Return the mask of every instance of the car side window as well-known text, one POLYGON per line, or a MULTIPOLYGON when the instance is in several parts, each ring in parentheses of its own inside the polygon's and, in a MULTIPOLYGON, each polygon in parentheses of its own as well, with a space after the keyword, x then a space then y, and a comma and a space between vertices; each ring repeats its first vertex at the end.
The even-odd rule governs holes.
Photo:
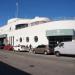
POLYGON ((63 47, 64 45, 64 43, 60 43, 59 46, 59 47, 63 47))

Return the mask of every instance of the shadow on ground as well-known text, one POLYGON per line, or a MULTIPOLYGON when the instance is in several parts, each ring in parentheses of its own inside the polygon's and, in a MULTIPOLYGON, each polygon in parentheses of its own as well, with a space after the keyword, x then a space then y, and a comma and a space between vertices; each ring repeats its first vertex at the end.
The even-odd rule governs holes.
POLYGON ((10 66, 7 64, 0 61, 0 75, 32 75, 28 73, 20 70, 11 66, 10 66))
POLYGON ((63 54, 60 56, 66 57, 70 57, 75 58, 75 55, 69 55, 63 54))

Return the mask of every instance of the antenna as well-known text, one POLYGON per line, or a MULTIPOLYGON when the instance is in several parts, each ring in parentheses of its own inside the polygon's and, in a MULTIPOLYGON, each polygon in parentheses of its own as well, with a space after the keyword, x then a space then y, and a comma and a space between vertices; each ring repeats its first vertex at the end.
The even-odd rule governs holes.
POLYGON ((19 14, 19 4, 18 0, 17 0, 16 5, 16 18, 18 18, 19 14))

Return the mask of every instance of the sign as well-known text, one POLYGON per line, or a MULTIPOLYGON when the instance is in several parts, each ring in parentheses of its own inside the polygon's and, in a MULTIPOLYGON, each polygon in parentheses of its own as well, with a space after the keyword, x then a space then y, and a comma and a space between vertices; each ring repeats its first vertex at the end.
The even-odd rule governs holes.
POLYGON ((46 36, 73 36, 74 34, 74 30, 72 29, 58 29, 54 30, 47 30, 46 32, 46 36))

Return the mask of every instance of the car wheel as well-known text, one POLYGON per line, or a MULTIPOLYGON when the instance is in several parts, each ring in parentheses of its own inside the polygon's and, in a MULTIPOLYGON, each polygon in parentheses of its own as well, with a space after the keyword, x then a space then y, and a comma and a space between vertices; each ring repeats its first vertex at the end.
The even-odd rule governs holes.
POLYGON ((33 53, 36 54, 36 51, 34 49, 33 53))
POLYGON ((48 54, 46 50, 44 53, 46 56, 48 54))
POLYGON ((18 49, 18 52, 20 52, 20 49, 18 49))
POLYGON ((56 52, 55 53, 56 56, 60 56, 60 52, 58 51, 56 52))

